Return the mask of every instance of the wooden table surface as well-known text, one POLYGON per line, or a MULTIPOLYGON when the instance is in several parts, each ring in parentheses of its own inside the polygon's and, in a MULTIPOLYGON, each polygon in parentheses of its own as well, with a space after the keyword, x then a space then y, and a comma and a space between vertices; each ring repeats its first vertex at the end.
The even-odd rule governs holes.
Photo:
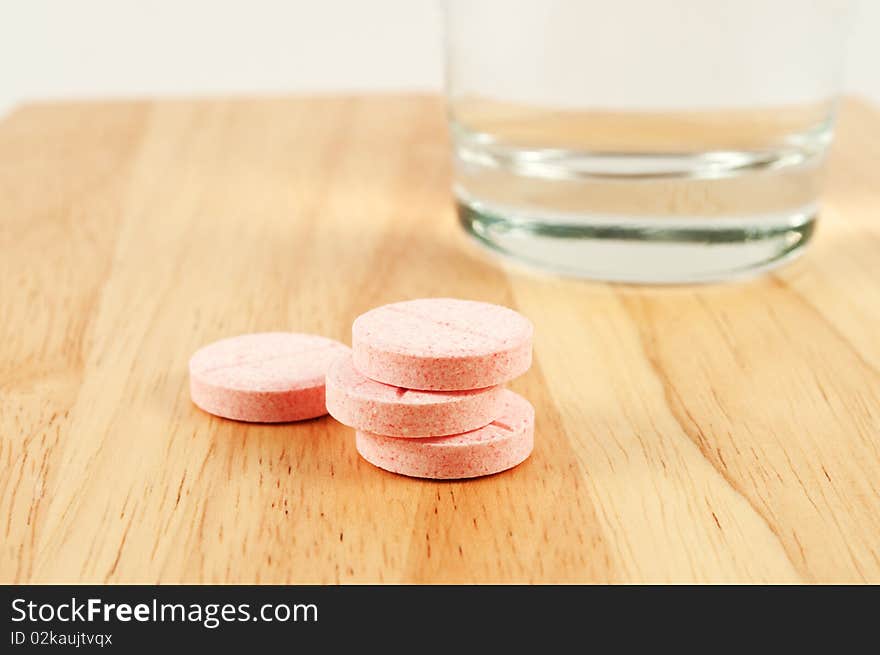
POLYGON ((746 283, 698 287, 642 288, 573 281, 503 269, 471 246, 457 226, 450 200, 449 155, 440 101, 429 97, 326 98, 65 104, 24 106, 0 123, 0 577, 3 582, 252 583, 417 582, 837 582, 880 581, 880 110, 856 100, 846 103, 830 163, 825 208, 815 243, 806 256, 781 272, 746 283), (535 366, 511 385, 537 406, 536 450, 526 464, 497 476, 466 482, 419 481, 382 472, 357 458, 352 431, 329 418, 280 426, 244 424, 210 417, 188 399, 187 360, 195 348, 220 337, 265 329, 315 332, 349 342, 351 319, 374 305, 437 294, 504 303, 528 315, 536 325, 535 366))

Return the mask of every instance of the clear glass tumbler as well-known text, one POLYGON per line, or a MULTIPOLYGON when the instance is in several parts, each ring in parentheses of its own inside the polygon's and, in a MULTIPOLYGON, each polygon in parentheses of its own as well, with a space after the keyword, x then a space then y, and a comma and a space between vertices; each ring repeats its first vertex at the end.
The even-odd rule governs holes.
POLYGON ((628 282, 682 282, 723 280, 772 268, 801 252, 813 233, 824 153, 831 139, 852 1, 836 0, 445 0, 447 89, 455 163, 455 192, 461 224, 480 242, 519 261, 573 275, 628 282))

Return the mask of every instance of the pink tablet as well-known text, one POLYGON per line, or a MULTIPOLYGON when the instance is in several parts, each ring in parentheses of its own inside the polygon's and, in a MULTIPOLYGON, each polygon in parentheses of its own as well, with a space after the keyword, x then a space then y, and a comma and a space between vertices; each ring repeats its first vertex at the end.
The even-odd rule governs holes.
POLYGON ((374 465, 388 471, 414 477, 437 479, 455 479, 476 477, 497 473, 513 467, 525 460, 532 451, 534 436, 534 409, 528 401, 512 392, 504 390, 504 410, 491 424, 473 431, 451 436, 414 439, 406 439, 384 436, 361 431, 356 432, 356 448, 363 458, 374 465))
POLYGON ((283 422, 312 418, 326 414, 325 395, 325 374, 332 361, 350 350, 345 345, 328 338, 307 334, 274 332, 243 335, 217 341, 198 350, 189 361, 191 398, 196 405, 208 412, 222 417, 251 422, 283 422))
POLYGON ((399 437, 418 437, 447 435, 470 431, 488 424, 499 415, 504 405, 504 388, 499 386, 467 391, 417 391, 391 386, 366 378, 355 369, 350 355, 344 355, 334 362, 328 371, 326 385, 326 402, 329 413, 343 424, 368 432, 399 437))
POLYGON ((525 372, 531 364, 533 327, 530 321, 520 314, 506 307, 482 302, 442 298, 432 298, 394 303, 371 310, 358 317, 352 326, 354 367, 367 377, 386 384, 410 389, 429 390, 463 390, 483 388, 504 383, 525 372))

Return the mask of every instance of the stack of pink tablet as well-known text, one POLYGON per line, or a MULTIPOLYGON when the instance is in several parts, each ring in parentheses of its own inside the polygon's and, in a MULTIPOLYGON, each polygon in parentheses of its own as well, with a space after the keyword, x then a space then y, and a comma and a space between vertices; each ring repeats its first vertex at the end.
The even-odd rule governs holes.
POLYGON ((411 476, 442 479, 475 477, 504 471, 527 459, 533 447, 534 410, 530 403, 501 385, 526 371, 531 364, 532 324, 517 312, 497 305, 453 299, 423 299, 390 304, 367 312, 353 321, 353 348, 319 335, 277 332, 240 335, 218 341, 199 349, 190 360, 190 391, 193 402, 206 411, 221 417, 250 422, 289 422, 317 417, 329 412, 339 421, 356 429, 356 447, 366 460, 383 469, 411 476))
POLYGON ((510 309, 493 304, 453 299, 436 298, 399 302, 374 309, 355 319, 352 329, 352 351, 333 360, 326 377, 326 405, 331 416, 356 430, 356 449, 367 461, 383 469, 410 476, 440 479, 476 477, 500 472, 523 462, 533 449, 534 409, 529 402, 501 385, 525 372, 531 364, 533 327, 525 317, 510 309))

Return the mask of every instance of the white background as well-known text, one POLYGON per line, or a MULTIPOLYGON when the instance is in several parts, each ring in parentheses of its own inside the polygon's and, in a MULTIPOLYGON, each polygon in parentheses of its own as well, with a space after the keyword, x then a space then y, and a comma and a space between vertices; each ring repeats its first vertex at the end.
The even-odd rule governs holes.
MULTIPOLYGON (((439 0, 0 0, 0 110, 28 100, 103 97, 141 97, 161 95, 212 95, 347 91, 439 91, 442 87, 443 66, 439 0)), ((867 95, 880 104, 880 0, 861 0, 849 46, 846 84, 848 91, 867 95)))

